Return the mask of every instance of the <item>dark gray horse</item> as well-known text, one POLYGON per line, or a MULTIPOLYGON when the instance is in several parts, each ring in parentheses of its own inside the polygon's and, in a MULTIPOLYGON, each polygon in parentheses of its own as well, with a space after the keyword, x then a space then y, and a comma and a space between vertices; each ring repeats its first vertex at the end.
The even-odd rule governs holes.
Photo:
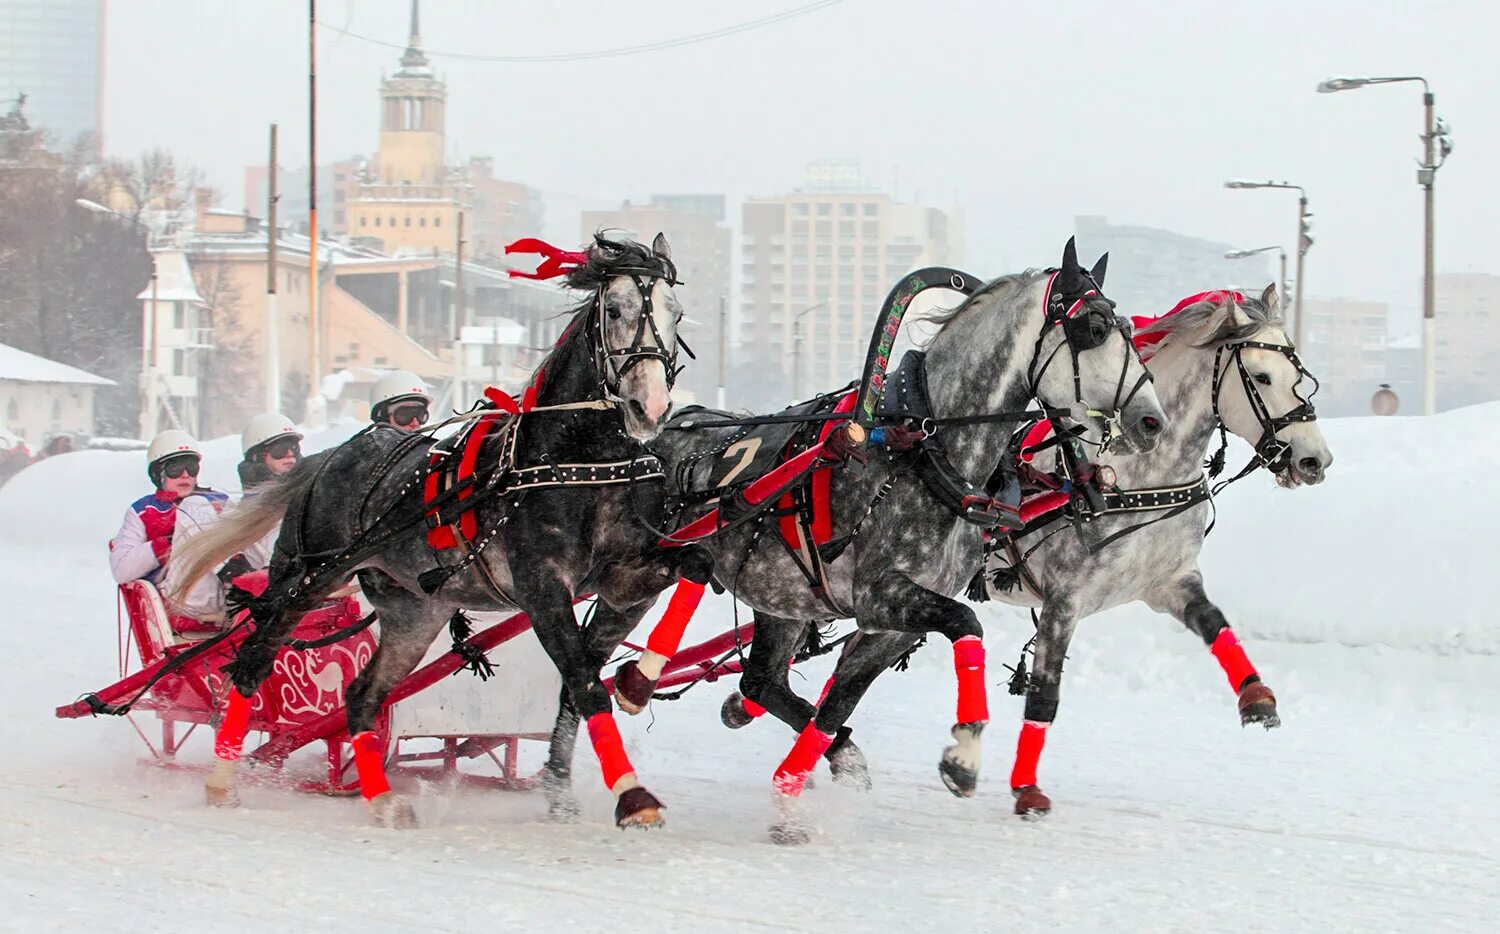
MULTIPOLYGON (((816 594, 768 522, 743 525, 703 542, 715 559, 714 577, 756 611, 755 644, 797 644, 807 619, 856 618, 862 644, 908 646, 923 634, 939 633, 953 643, 958 684, 957 744, 944 750, 940 772, 957 795, 971 795, 977 782, 981 731, 988 720, 981 627, 972 609, 955 599, 982 564, 983 524, 962 519, 902 453, 876 447, 864 467, 833 471, 830 503, 834 539, 845 543, 841 552, 828 558, 824 593, 816 594)), ((1125 436, 1146 451, 1163 428, 1164 416, 1111 302, 1099 295, 1097 278, 1079 266, 1070 240, 1059 271, 1005 276, 988 284, 941 321, 925 352, 925 389, 955 484, 984 483, 1002 454, 1015 423, 944 420, 1020 411, 1031 398, 1070 408, 1077 419, 1097 425, 1103 412, 1118 418, 1125 436)), ((844 666, 816 714, 803 702, 793 718, 807 724, 774 778, 780 816, 772 838, 789 843, 804 838, 793 804, 816 760, 833 749, 834 759, 859 755, 841 731, 853 708, 885 664, 874 666, 844 666)), ((673 476, 678 466, 703 452, 722 449, 733 429, 666 431, 652 446, 673 476)), ((922 378, 905 363, 891 382, 922 378)), ((767 698, 769 705, 791 699, 767 698)))
MULTIPOLYGON (((427 541, 432 503, 423 499, 433 438, 375 425, 336 449, 308 459, 251 503, 192 541, 192 550, 173 559, 190 563, 186 586, 283 520, 267 588, 250 606, 257 625, 230 669, 237 693, 248 698, 264 680, 299 615, 355 574, 382 624, 378 652, 347 691, 348 721, 363 789, 379 821, 400 826, 412 823, 410 805, 386 786, 373 728, 388 692, 417 666, 435 637, 460 609, 523 610, 563 678, 565 710, 585 718, 622 826, 660 823, 660 802, 639 783, 623 748, 599 671, 618 633, 633 627, 664 586, 681 574, 707 579, 707 561, 700 551, 665 555, 636 515, 661 522, 660 467, 641 444, 657 435, 669 413, 682 311, 672 292, 675 274, 666 240, 659 235, 652 247, 597 238, 581 265, 567 273, 569 285, 589 294, 532 381, 534 407, 495 425, 478 449, 471 501, 449 499, 436 527, 455 531, 459 547, 436 552, 427 541), (579 629, 573 607, 576 598, 588 592, 600 597, 590 632, 579 629)), ((222 765, 210 783, 211 797, 232 789, 232 768, 222 765)))
MULTIPOLYGON (((1138 600, 1179 620, 1210 647, 1236 693, 1242 724, 1279 725, 1275 698, 1250 663, 1223 614, 1207 597, 1197 561, 1210 508, 1202 465, 1215 432, 1227 429, 1257 448, 1255 463, 1269 467, 1284 488, 1321 482, 1333 459, 1305 403, 1312 390, 1281 326, 1276 290, 1272 286, 1259 298, 1236 302, 1230 293, 1214 293, 1144 327, 1138 335, 1170 424, 1149 454, 1117 442, 1096 459, 1115 473, 1115 485, 1124 493, 1110 505, 1130 507, 1092 519, 1083 538, 1071 532, 1060 518, 1014 537, 1014 548, 992 549, 985 574, 1010 586, 990 586, 989 596, 1011 604, 1040 608, 1034 662, 1011 782, 1018 815, 1048 813, 1052 803, 1037 785, 1036 767, 1058 705, 1063 659, 1080 618, 1138 600), (1100 541, 1120 536, 1096 552, 1100 541)), ((732 728, 747 724, 746 697, 799 730, 812 707, 790 691, 785 664, 806 634, 787 633, 763 642, 758 628, 741 690, 724 703, 724 720, 732 728)), ((872 648, 861 639, 840 661, 833 678, 872 648)), ((911 647, 895 643, 871 664, 890 664, 911 647)))

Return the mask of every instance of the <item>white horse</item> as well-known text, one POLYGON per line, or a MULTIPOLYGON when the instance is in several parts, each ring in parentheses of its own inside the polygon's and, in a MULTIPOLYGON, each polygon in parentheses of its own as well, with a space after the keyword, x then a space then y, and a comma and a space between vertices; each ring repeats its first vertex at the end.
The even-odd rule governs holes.
POLYGON ((1255 446, 1255 456, 1235 478, 1265 465, 1285 488, 1321 482, 1332 459, 1307 398, 1317 383, 1302 366, 1281 325, 1275 287, 1256 299, 1219 291, 1153 321, 1136 332, 1169 424, 1150 453, 1137 453, 1118 440, 1097 458, 1096 468, 1113 470, 1116 490, 1105 495, 1106 511, 1090 520, 1077 535, 1059 519, 1023 533, 990 554, 985 574, 1014 588, 989 587, 992 597, 1009 603, 1039 608, 1033 669, 1028 682, 1023 725, 1011 781, 1018 815, 1047 813, 1052 803, 1038 787, 1035 768, 1056 713, 1064 658, 1079 619, 1138 600, 1179 620, 1209 646, 1237 695, 1242 724, 1279 725, 1275 697, 1259 677, 1221 611, 1207 597, 1198 560, 1210 514, 1207 478, 1200 467, 1217 432, 1222 446, 1210 463, 1222 468, 1226 429, 1255 446))

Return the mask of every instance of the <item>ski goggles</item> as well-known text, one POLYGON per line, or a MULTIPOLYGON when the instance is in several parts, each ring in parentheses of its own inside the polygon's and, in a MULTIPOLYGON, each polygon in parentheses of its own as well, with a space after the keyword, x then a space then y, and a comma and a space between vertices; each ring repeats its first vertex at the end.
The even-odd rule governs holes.
POLYGON ((279 460, 291 455, 301 458, 300 441, 294 437, 288 437, 274 440, 264 446, 263 453, 269 458, 279 460))
POLYGON ((414 425, 418 426, 425 425, 429 418, 429 410, 427 405, 422 403, 408 403, 395 405, 390 410, 389 418, 392 424, 399 426, 414 425))
POLYGON ((160 468, 163 478, 177 479, 185 475, 195 478, 200 474, 200 459, 196 456, 181 456, 164 461, 160 468))

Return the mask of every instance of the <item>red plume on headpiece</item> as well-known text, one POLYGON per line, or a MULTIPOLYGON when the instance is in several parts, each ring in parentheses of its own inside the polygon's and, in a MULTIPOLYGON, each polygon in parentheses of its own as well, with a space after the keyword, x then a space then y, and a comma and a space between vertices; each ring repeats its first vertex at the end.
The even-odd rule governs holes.
POLYGON ((522 238, 506 246, 504 251, 507 255, 513 253, 528 253, 541 255, 545 258, 533 273, 514 269, 507 271, 511 277, 541 280, 567 275, 572 270, 586 264, 588 258, 585 252, 563 250, 536 238, 522 238))
POLYGON ((1164 319, 1176 314, 1186 308, 1200 302, 1209 301, 1215 304, 1222 304, 1226 297, 1232 297, 1235 302, 1242 302, 1246 299, 1242 293, 1226 290, 1213 290, 1192 295, 1179 301, 1171 310, 1160 316, 1132 316, 1132 321, 1135 331, 1133 342, 1138 352, 1144 353, 1157 344, 1165 337, 1165 333, 1140 334, 1141 330, 1164 319))

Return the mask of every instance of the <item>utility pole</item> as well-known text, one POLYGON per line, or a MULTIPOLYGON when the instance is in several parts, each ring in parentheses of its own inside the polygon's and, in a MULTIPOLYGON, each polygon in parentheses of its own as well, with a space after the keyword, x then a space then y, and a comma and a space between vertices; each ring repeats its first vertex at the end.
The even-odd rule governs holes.
POLYGON ((1312 243, 1308 230, 1307 213, 1308 200, 1305 191, 1299 190, 1298 239, 1296 251, 1297 259, 1296 267, 1295 300, 1294 345, 1299 348, 1303 347, 1304 327, 1304 318, 1303 291, 1305 256, 1312 243))
POLYGON ((464 236, 465 216, 463 211, 458 211, 457 228, 453 336, 454 344, 454 366, 452 400, 452 406, 455 411, 463 411, 465 373, 464 346, 462 342, 462 331, 465 314, 465 301, 463 275, 464 259, 464 236))
POLYGON ((316 98, 316 0, 309 0, 309 236, 309 323, 311 335, 310 392, 305 419, 310 426, 322 427, 326 420, 325 405, 321 390, 321 323, 319 313, 319 285, 317 195, 316 98))
POLYGON ((721 295, 719 303, 718 352, 718 377, 716 399, 716 407, 721 410, 726 408, 726 351, 727 329, 727 297, 721 295))
POLYGON ((277 303, 278 244, 277 227, 278 190, 277 181, 278 164, 277 155, 277 125, 273 122, 270 126, 269 145, 267 231, 267 305, 266 332, 266 405, 268 411, 279 412, 281 408, 279 359, 279 327, 277 303))
POLYGON ((1435 133, 1434 96, 1424 84, 1424 162, 1418 173, 1418 179, 1424 190, 1424 268, 1423 303, 1423 415, 1435 415, 1435 273, 1434 269, 1435 235, 1435 202, 1434 187, 1437 164, 1434 155, 1435 133))

